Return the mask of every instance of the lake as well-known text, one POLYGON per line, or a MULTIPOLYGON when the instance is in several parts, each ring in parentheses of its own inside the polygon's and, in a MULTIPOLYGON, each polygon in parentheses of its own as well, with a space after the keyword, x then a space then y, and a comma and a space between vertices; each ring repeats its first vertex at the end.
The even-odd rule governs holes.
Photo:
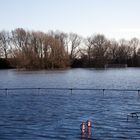
MULTIPOLYGON (((76 90, 72 91, 66 90, 52 90, 42 89, 39 91, 26 89, 28 90, 18 90, 0 91, 0 139, 12 140, 19 139, 25 140, 29 139, 42 140, 63 140, 67 139, 74 140, 97 139, 101 140, 136 139, 140 139, 140 118, 137 119, 136 117, 127 119, 127 113, 140 112, 139 108, 140 104, 140 97, 137 91, 105 91, 105 93, 99 90, 95 91, 85 90, 76 90), (86 121, 90 118, 92 121, 91 135, 86 134, 81 135, 80 128, 81 121, 86 121)), ((28 71, 6 70, 0 70, 0 88, 59 88, 92 88, 103 89, 101 88, 110 89, 140 89, 140 68, 122 68, 118 69, 75 69, 52 71, 28 71)))

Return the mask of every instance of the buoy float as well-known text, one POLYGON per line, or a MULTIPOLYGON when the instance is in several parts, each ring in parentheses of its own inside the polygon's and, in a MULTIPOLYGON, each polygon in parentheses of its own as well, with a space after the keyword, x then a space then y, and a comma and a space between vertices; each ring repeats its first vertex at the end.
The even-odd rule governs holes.
POLYGON ((87 120, 87 127, 92 127, 92 123, 91 120, 87 120))
POLYGON ((82 135, 84 132, 85 134, 86 127, 86 123, 84 122, 83 121, 81 125, 80 126, 82 135))

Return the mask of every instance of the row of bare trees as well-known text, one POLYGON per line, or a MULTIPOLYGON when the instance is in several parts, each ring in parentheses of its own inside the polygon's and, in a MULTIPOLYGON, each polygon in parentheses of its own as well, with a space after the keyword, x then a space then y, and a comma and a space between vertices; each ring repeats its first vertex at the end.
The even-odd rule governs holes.
POLYGON ((126 64, 129 66, 138 66, 140 65, 139 60, 140 62, 140 47, 139 49, 140 42, 137 38, 133 38, 130 40, 126 40, 122 39, 119 41, 118 42, 114 40, 109 40, 103 35, 98 35, 100 34, 89 37, 86 41, 87 41, 87 52, 88 66, 102 67, 106 64, 126 64))
POLYGON ((10 32, 2 31, 0 33, 0 57, 3 58, 8 59, 12 62, 11 64, 15 67, 19 68, 32 69, 48 69, 61 68, 65 68, 70 66, 72 62, 71 60, 74 60, 77 56, 79 51, 79 47, 81 42, 81 37, 74 33, 70 33, 69 35, 65 33, 59 32, 55 32, 51 31, 47 33, 31 31, 27 31, 21 28, 18 28, 10 32))
POLYGON ((127 64, 130 66, 140 66, 140 49, 139 47, 140 43, 138 39, 134 38, 130 40, 125 40, 123 39, 119 41, 111 40, 107 39, 104 35, 97 34, 87 38, 86 39, 74 33, 67 34, 62 32, 57 31, 55 32, 51 31, 46 33, 38 31, 27 31, 21 28, 18 28, 10 32, 4 31, 0 31, 0 60, 4 59, 10 62, 11 66, 18 68, 33 69, 45 69, 64 68, 71 67, 69 66, 76 67, 104 67, 105 64, 127 64))

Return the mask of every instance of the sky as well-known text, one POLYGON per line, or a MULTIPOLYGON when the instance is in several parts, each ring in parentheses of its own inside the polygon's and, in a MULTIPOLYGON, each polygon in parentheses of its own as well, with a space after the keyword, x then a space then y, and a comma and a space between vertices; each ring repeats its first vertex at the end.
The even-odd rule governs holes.
POLYGON ((97 33, 104 34, 107 38, 118 39, 122 38, 129 39, 135 37, 140 38, 140 0, 0 0, 0 30, 6 30, 10 31, 16 28, 23 28, 27 30, 31 30, 40 31, 46 32, 50 30, 59 30, 67 33, 72 32, 76 33, 84 37, 90 36, 97 33))

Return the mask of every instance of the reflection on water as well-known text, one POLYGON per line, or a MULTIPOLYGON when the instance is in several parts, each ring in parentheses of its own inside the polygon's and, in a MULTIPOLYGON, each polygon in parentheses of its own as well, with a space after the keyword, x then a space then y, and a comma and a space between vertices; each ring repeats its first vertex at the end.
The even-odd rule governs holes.
POLYGON ((140 69, 138 68, 129 68, 123 69, 108 69, 104 70, 88 69, 75 69, 56 71, 26 71, 6 70, 1 70, 0 73, 0 88, 17 87, 66 87, 91 88, 117 88, 136 89, 140 89, 140 84, 139 86, 140 80, 140 69))
POLYGON ((97 139, 106 140, 111 139, 115 140, 122 139, 140 139, 140 119, 131 119, 127 122, 127 114, 134 111, 138 112, 140 104, 140 99, 137 92, 119 92, 107 91, 104 96, 100 91, 74 91, 71 95, 70 91, 66 91, 42 90, 40 92, 29 90, 25 91, 9 91, 9 95, 1 94, 0 95, 0 139, 32 139, 63 140, 67 139, 74 140, 84 140, 88 138, 93 139, 97 139), (80 124, 89 119, 91 119, 93 126, 90 130, 87 127, 87 132, 81 135, 80 124))

